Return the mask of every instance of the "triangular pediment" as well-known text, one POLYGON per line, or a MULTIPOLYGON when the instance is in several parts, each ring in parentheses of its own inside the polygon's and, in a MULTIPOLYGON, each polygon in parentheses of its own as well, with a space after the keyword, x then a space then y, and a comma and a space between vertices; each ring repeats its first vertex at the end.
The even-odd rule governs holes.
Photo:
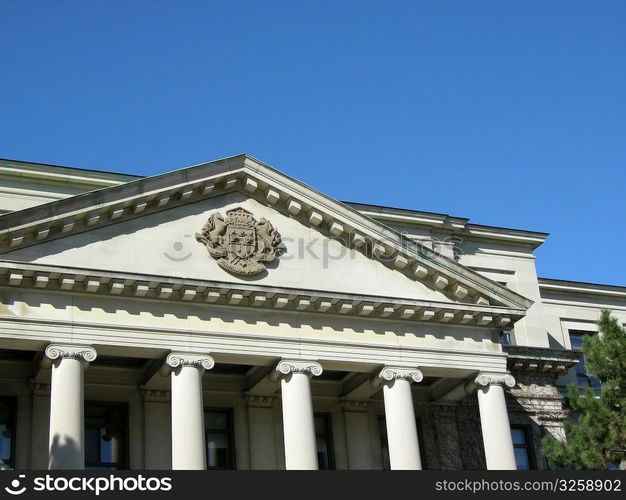
POLYGON ((188 282, 195 280, 202 295, 209 290, 218 290, 218 300, 230 300, 227 288, 240 287, 249 297, 251 289, 265 290, 268 297, 285 296, 289 307, 296 306, 290 301, 301 300, 311 306, 325 297, 332 298, 332 311, 349 302, 365 315, 399 315, 407 319, 440 319, 481 325, 497 317, 519 318, 532 302, 446 257, 421 246, 383 225, 246 155, 235 157, 135 181, 1 216, 3 228, 0 232, 0 259, 32 267, 25 273, 29 279, 45 268, 72 268, 81 270, 78 276, 100 273, 103 287, 112 280, 105 273, 153 277, 148 288, 153 295, 159 277, 188 282), (225 271, 195 237, 212 213, 224 214, 235 209, 245 210, 259 221, 266 218, 281 235, 286 247, 285 253, 267 265, 267 271, 258 276, 241 276, 225 271), (358 306, 367 301, 367 308, 358 306))

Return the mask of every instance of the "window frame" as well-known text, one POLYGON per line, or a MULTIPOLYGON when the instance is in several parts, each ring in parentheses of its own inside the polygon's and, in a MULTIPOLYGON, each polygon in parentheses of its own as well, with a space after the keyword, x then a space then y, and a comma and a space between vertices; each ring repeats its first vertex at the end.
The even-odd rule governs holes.
MULTIPOLYGON (((128 402, 124 401, 85 400, 84 405, 84 431, 86 435, 88 417, 86 415, 86 410, 88 405, 94 405, 110 407, 118 407, 122 409, 122 421, 124 422, 123 433, 123 449, 119 456, 123 459, 115 463, 97 462, 87 462, 87 441, 85 438, 85 448, 84 452, 85 458, 85 470, 130 470, 130 441, 129 437, 130 429, 130 423, 129 419, 130 415, 128 402)), ((101 446, 99 441, 98 446, 98 454, 100 457, 101 446)))
MULTIPOLYGON (((537 464, 534 447, 534 442, 531 428, 529 425, 519 424, 513 424, 515 425, 510 425, 511 435, 513 430, 521 430, 524 436, 525 446, 517 445, 513 443, 513 449, 525 449, 527 454, 528 462, 529 467, 528 470, 537 470, 537 464)), ((526 469, 517 469, 517 462, 516 465, 516 470, 524 470, 526 469)))
POLYGON ((207 470, 237 470, 234 424, 234 415, 233 408, 217 407, 203 407, 204 431, 204 443, 206 466, 207 470), (228 452, 229 466, 223 467, 219 467, 209 466, 208 445, 208 433, 218 434, 222 434, 228 437, 228 452), (227 429, 224 433, 221 429, 211 429, 207 428, 206 419, 206 413, 209 412, 222 413, 226 415, 227 421, 227 429))
POLYGON ((10 463, 4 463, 1 465, 9 465, 8 470, 15 470, 16 464, 15 465, 16 455, 16 439, 17 433, 16 429, 17 423, 17 396, 5 396, 0 396, 0 401, 6 403, 9 408, 10 419, 10 437, 11 441, 10 452, 10 463))
POLYGON ((576 377, 576 386, 579 388, 590 388, 596 390, 601 388, 601 381, 595 377, 590 375, 586 367, 586 361, 582 347, 584 341, 582 340, 588 335, 596 335, 599 333, 594 331, 572 329, 568 331, 570 345, 570 349, 575 352, 580 353, 580 359, 574 367, 574 373, 576 377), (572 347, 572 337, 580 337, 580 348, 576 348, 572 347), (584 374, 579 372, 579 367, 584 367, 584 374), (581 380, 584 377, 586 383, 582 385, 581 380))
POLYGON ((319 468, 319 462, 318 465, 319 470, 336 470, 335 450, 333 433, 332 426, 332 414, 327 412, 314 412, 314 422, 316 418, 323 418, 325 423, 326 434, 322 436, 318 435, 317 429, 315 429, 315 436, 317 442, 317 438, 325 438, 327 442, 328 448, 328 469, 323 469, 319 468))

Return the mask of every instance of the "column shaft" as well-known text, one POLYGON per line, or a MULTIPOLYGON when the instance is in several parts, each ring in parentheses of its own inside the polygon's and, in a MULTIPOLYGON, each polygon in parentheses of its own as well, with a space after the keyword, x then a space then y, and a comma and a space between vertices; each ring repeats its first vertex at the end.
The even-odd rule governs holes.
POLYGON ((318 468, 317 452, 312 401, 309 379, 308 375, 303 373, 292 373, 291 375, 282 379, 281 383, 283 410, 283 417, 286 469, 298 469, 313 470, 318 468))
POLYGON ((310 375, 320 376, 323 368, 316 362, 299 360, 291 361, 282 360, 276 367, 276 377, 280 378, 281 382, 284 440, 285 450, 285 464, 287 470, 318 470, 317 450, 312 399, 310 384, 310 375))
POLYGON ((409 380, 404 379, 396 379, 384 385, 383 390, 387 433, 391 468, 395 470, 418 470, 422 468, 416 422, 409 380))
POLYGON ((206 449, 204 419, 204 410, 202 384, 202 378, 205 370, 210 369, 214 366, 214 360, 206 354, 176 353, 170 353, 166 360, 166 365, 171 372, 172 457, 172 468, 176 470, 206 470, 206 449))
POLYGON ((172 463, 173 469, 206 469, 206 457, 204 433, 204 414, 202 388, 202 374, 200 370, 194 367, 182 366, 179 370, 172 373, 171 387, 172 407, 172 463))
POLYGON ((84 469, 84 415, 83 370, 87 362, 92 361, 97 357, 94 349, 90 347, 68 346, 51 346, 46 347, 46 355, 52 362, 50 393, 49 464, 49 469, 84 469))
POLYGON ((478 400, 485 454, 487 470, 513 470, 517 469, 503 386, 499 385, 488 385, 478 389, 478 400))

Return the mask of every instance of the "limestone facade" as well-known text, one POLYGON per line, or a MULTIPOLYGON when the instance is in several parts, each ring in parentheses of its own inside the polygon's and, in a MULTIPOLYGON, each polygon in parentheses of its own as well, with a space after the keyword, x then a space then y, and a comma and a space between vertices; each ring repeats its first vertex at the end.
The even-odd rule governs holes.
POLYGON ((593 384, 580 369, 578 346, 581 335, 594 334, 600 310, 608 309, 626 323, 626 288, 539 278, 536 273, 534 250, 546 240, 546 233, 477 225, 460 217, 354 203, 339 202, 247 155, 242 155, 146 178, 87 170, 0 160, 0 467, 22 469, 104 467, 127 469, 319 469, 443 469, 546 468, 539 441, 547 433, 562 437, 562 423, 567 415, 562 392, 566 383, 593 384))

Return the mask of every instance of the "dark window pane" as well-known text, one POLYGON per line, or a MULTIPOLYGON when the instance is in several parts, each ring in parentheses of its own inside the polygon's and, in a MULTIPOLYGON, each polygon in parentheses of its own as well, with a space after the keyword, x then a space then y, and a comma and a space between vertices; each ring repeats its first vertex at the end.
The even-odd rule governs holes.
POLYGON ((515 448, 515 455, 517 467, 518 470, 529 470, 530 468, 527 449, 523 448, 515 448))
POLYGON ((386 424, 385 418, 381 416, 378 421, 379 425, 379 432, 381 448, 382 460, 383 470, 390 470, 390 461, 388 444, 386 424))
POLYGON ((206 409, 204 414, 205 420, 205 433, 207 460, 207 469, 235 469, 234 450, 234 444, 232 422, 232 415, 230 409, 206 409))
POLYGON ((577 333, 572 333, 571 331, 570 336, 571 348, 574 349, 578 350, 582 350, 582 342, 583 334, 577 333))
POLYGON ((316 439, 318 462, 318 468, 321 470, 329 470, 334 469, 334 463, 331 426, 330 421, 330 416, 325 414, 319 414, 314 416, 316 439))
POLYGON ((93 428, 87 427, 85 430, 85 459, 87 463, 98 462, 99 460, 99 443, 100 437, 98 428, 93 428))
POLYGON ((228 430, 228 415, 223 412, 215 412, 211 411, 205 413, 205 426, 207 429, 220 430, 228 430))
POLYGON ((0 470, 11 469, 13 465, 13 459, 14 423, 14 415, 15 407, 14 398, 0 398, 0 470))
MULTIPOLYGON (((577 385, 582 388, 600 388, 601 384, 599 380, 588 373, 586 366, 584 357, 583 356, 575 366, 575 371, 577 379, 577 385)), ((586 336, 595 334, 595 332, 569 331, 570 340, 571 346, 573 350, 582 350, 584 344, 583 340, 586 336)))
POLYGON ((529 428, 525 426, 519 427, 512 427, 511 432, 514 448, 515 457, 518 470, 529 470, 535 468, 533 459, 532 458, 532 453, 530 436, 530 432, 529 428))
POLYGON ((217 468, 225 468, 229 466, 229 441, 228 436, 217 434, 207 434, 207 466, 217 468))
POLYGON ((524 431, 521 429, 513 429, 511 430, 513 443, 515 445, 519 445, 526 446, 526 442, 525 435, 524 431))
POLYGON ((128 441, 128 415, 126 403, 94 402, 85 402, 85 460, 87 469, 104 470, 127 469, 128 441))

